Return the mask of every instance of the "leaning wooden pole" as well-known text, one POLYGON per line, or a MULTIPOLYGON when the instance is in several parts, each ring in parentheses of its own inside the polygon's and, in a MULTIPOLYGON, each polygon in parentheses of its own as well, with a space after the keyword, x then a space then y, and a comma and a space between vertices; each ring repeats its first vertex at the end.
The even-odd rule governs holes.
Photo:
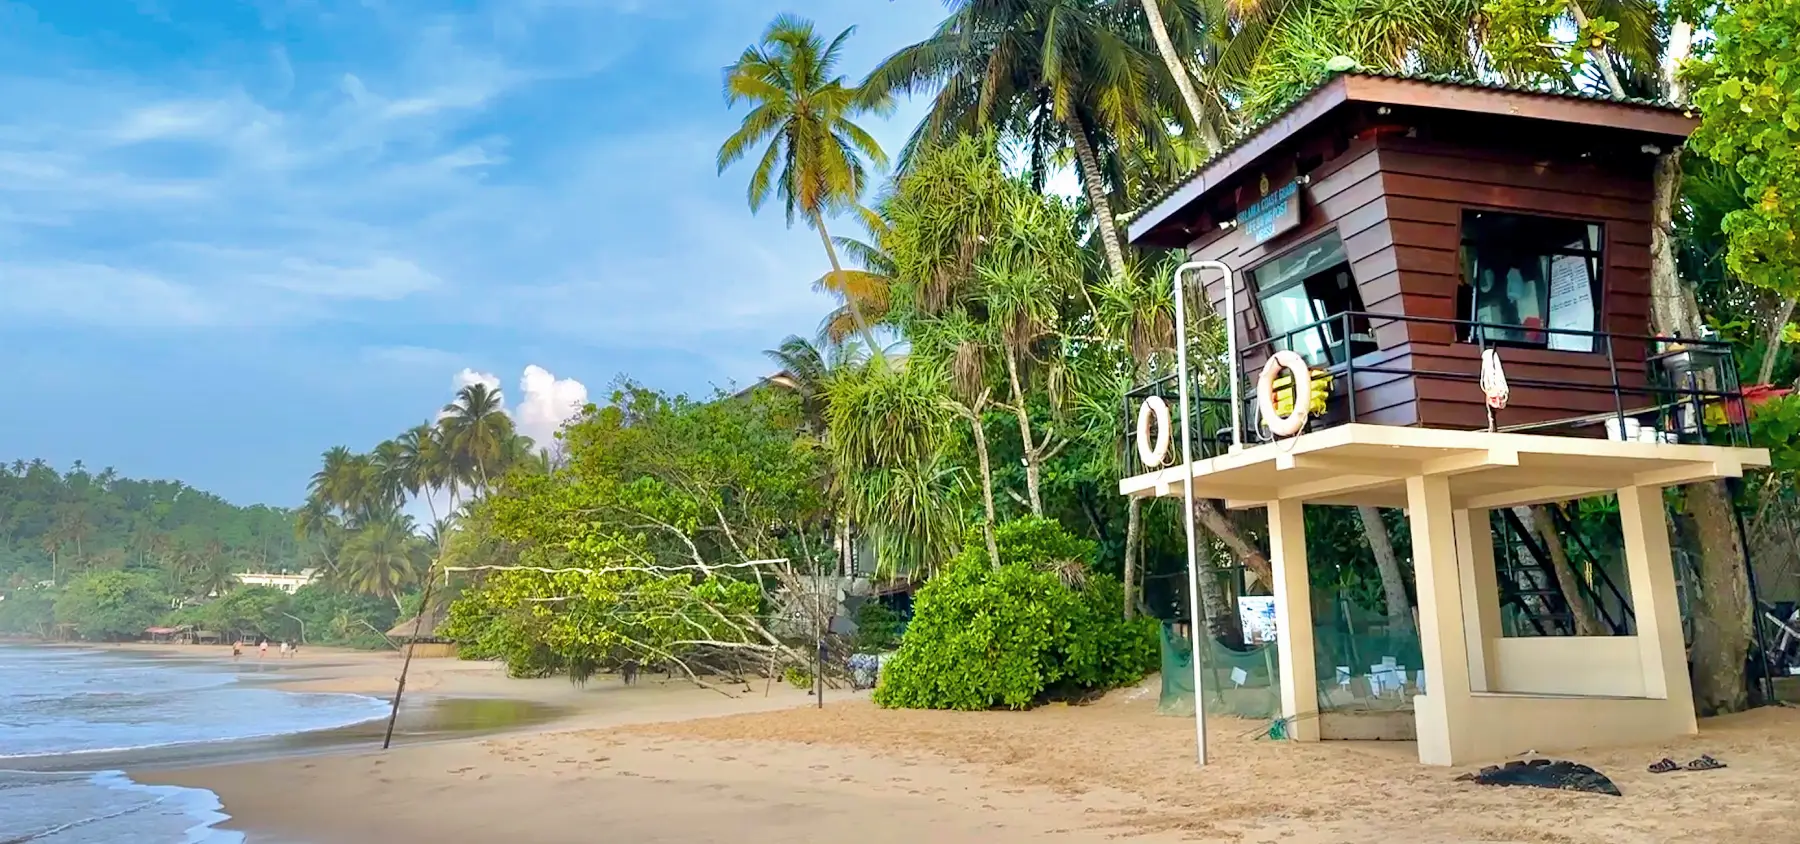
POLYGON ((383 740, 382 749, 386 750, 390 748, 397 719, 397 715, 405 687, 413 654, 426 614, 429 610, 435 578, 428 572, 425 587, 422 593, 419 610, 410 640, 402 645, 405 649, 402 670, 398 678, 396 692, 394 696, 383 740))

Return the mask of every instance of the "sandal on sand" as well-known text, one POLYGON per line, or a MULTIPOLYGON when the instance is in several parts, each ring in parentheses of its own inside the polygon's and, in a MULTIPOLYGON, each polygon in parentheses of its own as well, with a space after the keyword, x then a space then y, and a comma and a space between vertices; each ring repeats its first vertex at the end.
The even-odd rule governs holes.
POLYGON ((1709 755, 1703 755, 1700 757, 1690 762, 1685 766, 1687 770, 1694 771, 1700 771, 1722 769, 1727 767, 1726 764, 1715 759, 1709 755))
POLYGON ((1649 773, 1660 774, 1676 771, 1681 769, 1681 765, 1670 758, 1664 758, 1659 761, 1648 766, 1649 773))

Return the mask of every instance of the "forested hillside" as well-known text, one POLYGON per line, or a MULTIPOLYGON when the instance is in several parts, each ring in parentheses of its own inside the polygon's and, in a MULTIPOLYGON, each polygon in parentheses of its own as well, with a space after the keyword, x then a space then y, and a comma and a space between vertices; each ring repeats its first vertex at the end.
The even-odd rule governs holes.
POLYGON ((204 577, 207 572, 301 569, 303 553, 295 537, 292 512, 265 506, 241 507, 177 481, 129 479, 110 468, 92 472, 78 461, 65 473, 40 460, 0 464, 0 588, 53 579, 63 582, 82 572, 96 570, 144 569, 172 578, 204 577))

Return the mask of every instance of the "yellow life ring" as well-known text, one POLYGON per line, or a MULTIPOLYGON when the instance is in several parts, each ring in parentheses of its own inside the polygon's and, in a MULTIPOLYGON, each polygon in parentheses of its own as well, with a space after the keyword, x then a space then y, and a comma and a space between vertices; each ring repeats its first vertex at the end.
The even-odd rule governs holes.
POLYGON ((1275 353, 1266 364, 1259 379, 1257 398, 1261 417, 1271 432, 1278 437, 1294 436, 1304 429, 1310 413, 1309 402, 1298 398, 1311 396, 1311 372, 1305 360, 1295 352, 1283 350, 1275 353), (1274 392, 1274 383, 1283 368, 1291 373, 1293 394, 1297 399, 1291 403, 1291 413, 1285 416, 1278 412, 1274 392))
POLYGON ((1171 435, 1171 427, 1169 409, 1164 399, 1154 395, 1147 398, 1140 407, 1137 422, 1137 444, 1138 454, 1145 467, 1160 467, 1167 457, 1171 435), (1155 426, 1154 435, 1150 429, 1153 422, 1155 426))

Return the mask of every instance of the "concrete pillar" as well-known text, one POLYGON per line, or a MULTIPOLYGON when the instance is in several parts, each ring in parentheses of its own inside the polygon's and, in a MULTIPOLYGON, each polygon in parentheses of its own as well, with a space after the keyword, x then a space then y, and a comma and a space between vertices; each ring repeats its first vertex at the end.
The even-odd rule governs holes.
POLYGON ((1669 700, 1671 710, 1684 714, 1688 734, 1697 731, 1669 538, 1669 528, 1660 488, 1630 487, 1618 490, 1625 556, 1646 698, 1669 700))
POLYGON ((1406 485, 1419 608, 1421 641, 1427 692, 1414 698, 1418 751, 1422 764, 1455 765, 1471 756, 1466 732, 1472 729, 1469 654, 1466 644, 1456 538, 1455 516, 1447 476, 1411 476, 1406 485))
POLYGON ((1317 741, 1320 737, 1312 612, 1305 539, 1304 506, 1300 500, 1269 501, 1267 506, 1277 619, 1281 701, 1283 717, 1289 721, 1289 738, 1299 741, 1317 741))
POLYGON ((1495 691, 1496 674, 1495 640, 1501 635, 1499 592, 1489 510, 1456 510, 1454 514, 1459 579, 1471 692, 1495 691))

